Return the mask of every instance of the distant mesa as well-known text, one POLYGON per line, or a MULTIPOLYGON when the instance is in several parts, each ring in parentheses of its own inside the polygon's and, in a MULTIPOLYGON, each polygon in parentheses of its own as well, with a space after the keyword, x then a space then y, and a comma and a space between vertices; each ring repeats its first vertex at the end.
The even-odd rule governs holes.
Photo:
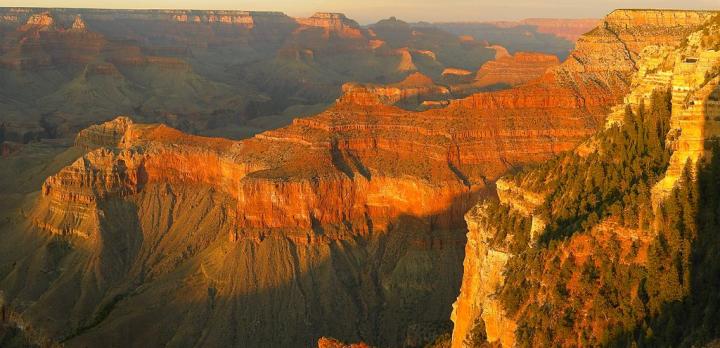
POLYGON ((478 71, 474 73, 467 70, 452 68, 445 69, 442 74, 444 82, 449 84, 454 95, 466 95, 485 90, 493 90, 519 86, 540 78, 550 69, 560 65, 560 61, 555 55, 540 53, 519 52, 512 55, 503 53, 497 58, 482 65, 478 71))
POLYGON ((531 26, 536 27, 538 33, 551 34, 565 39, 574 43, 580 36, 596 27, 602 21, 599 19, 563 19, 541 18, 531 18, 518 21, 506 21, 488 22, 502 28, 511 28, 525 26, 531 26))
POLYGON ((495 60, 500 59, 505 57, 509 57, 511 56, 507 49, 504 47, 500 45, 489 45, 491 46, 487 46, 495 51, 495 60))
POLYGON ((396 71, 401 72, 416 71, 417 69, 416 65, 414 64, 412 56, 408 48, 401 48, 396 51, 399 56, 400 56, 400 60, 397 66, 396 71))
POLYGON ((73 22, 71 28, 72 30, 81 31, 82 31, 86 30, 86 24, 82 19, 80 15, 78 15, 73 22))
POLYGON ((25 25, 20 29, 23 30, 42 28, 46 28, 52 26, 54 23, 54 19, 49 12, 44 12, 39 14, 34 14, 29 17, 25 25))
POLYGON ((511 56, 505 56, 495 60, 485 63, 476 74, 474 85, 481 88, 497 84, 505 84, 511 86, 519 85, 530 81, 543 75, 548 69, 559 65, 560 61, 556 56, 548 54, 536 53, 519 52, 511 56))
POLYGON ((442 75, 445 76, 449 76, 453 75, 460 76, 465 76, 470 75, 473 73, 471 71, 463 69, 455 68, 447 68, 443 70, 442 75))
POLYGON ((328 32, 333 32, 343 37, 351 37, 360 38, 363 36, 358 23, 348 18, 343 13, 333 13, 319 12, 308 18, 296 18, 297 23, 303 26, 324 28, 328 32))
POLYGON ((377 105, 381 104, 392 105, 400 104, 409 107, 417 107, 427 101, 442 99, 448 99, 450 96, 450 90, 446 87, 435 84, 431 78, 419 72, 416 72, 409 75, 403 80, 398 83, 383 85, 348 83, 343 86, 344 95, 340 100, 347 103, 362 105, 377 105))

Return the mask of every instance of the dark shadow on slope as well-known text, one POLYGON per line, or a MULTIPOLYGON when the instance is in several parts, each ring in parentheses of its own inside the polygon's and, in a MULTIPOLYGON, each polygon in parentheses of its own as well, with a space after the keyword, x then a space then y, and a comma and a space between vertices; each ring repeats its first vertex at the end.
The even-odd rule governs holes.
MULTIPOLYGON (((166 190, 153 184, 145 186, 145 191, 128 200, 111 200, 101 204, 108 220, 103 223, 103 237, 117 245, 104 245, 100 253, 104 262, 113 263, 106 271, 113 273, 115 282, 103 290, 103 299, 96 303, 93 318, 83 318, 74 335, 65 338, 67 347, 104 345, 111 347, 180 345, 185 346, 284 347, 313 346, 320 336, 331 336, 347 341, 364 341, 381 347, 400 347, 406 342, 423 343, 420 338, 447 327, 452 303, 459 292, 465 243, 464 209, 475 201, 476 195, 461 196, 446 210, 430 216, 399 216, 389 221, 376 221, 366 218, 345 223, 322 225, 323 232, 266 230, 263 240, 254 239, 252 231, 241 230, 238 241, 229 241, 227 237, 231 223, 220 223, 221 228, 200 226, 198 231, 186 222, 175 220, 166 228, 150 228, 167 231, 161 242, 152 242, 158 238, 141 229, 152 227, 141 221, 152 208, 163 214, 169 207, 161 200, 166 190), (198 250, 180 258, 160 252, 186 248, 180 235, 212 233, 210 244, 196 246, 198 250), (160 260, 151 260, 143 256, 151 245, 160 260), (155 202, 148 209, 147 202, 155 202)), ((174 186, 176 210, 196 204, 198 211, 223 203, 216 192, 204 194, 213 198, 204 203, 185 193, 182 187, 174 186)), ((51 283, 53 301, 61 302, 67 300, 60 294, 84 287, 79 280, 70 281, 64 280, 51 283)), ((218 210, 205 212, 204 221, 229 219, 218 210)), ((76 318, 69 312, 65 317, 54 320, 68 320, 69 326, 76 318)), ((71 262, 85 262, 82 257, 70 257, 71 262)))

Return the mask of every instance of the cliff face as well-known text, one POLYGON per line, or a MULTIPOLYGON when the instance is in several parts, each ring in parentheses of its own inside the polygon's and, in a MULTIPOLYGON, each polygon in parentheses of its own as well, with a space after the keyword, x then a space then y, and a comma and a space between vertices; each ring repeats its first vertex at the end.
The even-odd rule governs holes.
POLYGON ((343 37, 362 38, 363 34, 357 22, 347 18, 344 14, 338 13, 315 13, 312 17, 304 19, 298 19, 298 24, 311 27, 319 27, 326 31, 326 35, 330 35, 330 33, 343 37))
MULTIPOLYGON (((124 117, 80 132, 74 144, 88 153, 46 180, 26 223, 10 224, 5 245, 19 245, 3 254, 3 288, 14 307, 50 337, 66 339, 69 346, 95 345, 102 340, 116 346, 194 342, 201 345, 290 346, 314 344, 320 335, 395 347, 444 326, 459 285, 465 223, 463 215, 477 198, 487 194, 495 179, 514 166, 548 159, 571 148, 602 126, 602 118, 627 86, 627 74, 634 68, 625 57, 596 69, 592 65, 620 45, 615 37, 596 38, 591 45, 579 45, 578 58, 548 71, 544 76, 510 91, 481 93, 451 103, 444 108, 414 113, 388 104, 395 98, 424 93, 431 80, 417 74, 391 88, 348 88, 332 107, 314 117, 297 119, 289 126, 240 142, 191 136, 165 126, 137 124, 124 117), (48 259, 46 267, 34 261, 36 256, 48 259), (121 335, 131 329, 138 335, 121 335)), ((487 248, 475 268, 500 266, 508 254, 487 248)), ((512 321, 487 321, 489 330, 507 333, 512 321)), ((458 306, 456 319, 474 320, 458 306)), ((482 236, 470 236, 473 245, 482 245, 482 236)), ((477 283, 479 291, 489 292, 490 284, 477 283)), ((488 273, 501 285, 500 272, 488 273)))
MULTIPOLYGON (((499 242, 494 240, 497 233, 497 222, 489 215, 487 205, 477 204, 465 216, 468 227, 468 242, 463 267, 463 279, 459 296, 454 304, 451 318, 454 323, 452 342, 453 347, 472 346, 473 341, 484 341, 498 343, 505 347, 514 347, 517 324, 514 319, 506 315, 502 304, 496 296, 498 289, 502 288, 505 281, 504 273, 509 259, 513 255, 508 246, 510 237, 499 242), (481 320, 484 326, 484 332, 473 330, 481 320)), ((533 216, 536 209, 543 204, 546 198, 544 194, 532 192, 519 187, 515 183, 500 179, 496 184, 498 199, 511 210, 532 219, 531 235, 541 232, 545 224, 539 216, 533 216)))
MULTIPOLYGON (((718 85, 718 58, 716 49, 707 45, 707 36, 718 30, 717 25, 707 24, 712 12, 644 11, 623 10, 611 13, 599 28, 579 39, 574 61, 581 62, 589 57, 597 63, 586 65, 593 69, 611 64, 607 59, 617 59, 623 70, 637 68, 623 103, 614 108, 607 120, 609 127, 621 123, 626 109, 639 113, 642 105, 649 107, 655 94, 672 90, 672 110, 667 138, 673 152, 664 178, 653 187, 651 197, 653 207, 657 214, 660 205, 677 185, 686 163, 696 164, 709 154, 708 142, 720 133, 716 120, 719 111, 716 104, 718 85), (625 58, 608 53, 602 58, 590 47, 609 42, 626 49, 625 58), (688 29, 701 30, 693 33, 688 29)), ((454 306, 452 317, 454 324, 452 347, 469 347, 472 341, 496 342, 505 347, 515 346, 518 339, 518 322, 532 310, 539 311, 539 304, 551 296, 552 288, 531 293, 537 298, 522 299, 521 309, 512 315, 507 314, 503 304, 498 298, 508 270, 508 260, 516 256, 508 252, 505 244, 494 239, 500 224, 506 222, 490 219, 488 204, 480 204, 467 213, 468 239, 461 292, 454 306)), ((582 269, 586 259, 605 253, 610 254, 616 264, 643 267, 647 264, 647 250, 660 227, 628 228, 618 225, 615 214, 611 217, 570 237, 540 262, 550 269, 550 263, 571 260, 575 268, 582 269), (590 251, 590 244, 601 250, 590 251), (629 253, 630 245, 636 249, 629 253), (620 246, 614 250, 613 243, 620 246)), ((555 200, 563 199, 539 187, 531 188, 523 179, 509 178, 497 181, 498 197, 505 210, 527 217, 532 222, 529 228, 530 242, 526 249, 528 253, 536 247, 534 242, 545 230, 547 216, 538 213, 538 207, 555 207, 555 200)), ((590 295, 579 290, 577 281, 571 278, 565 301, 581 303, 582 312, 589 311, 590 295)), ((587 318, 572 322, 574 332, 581 332, 581 327, 590 327, 589 331, 600 333, 607 329, 608 319, 598 323, 587 318)), ((589 141, 576 149, 577 156, 586 157, 597 151, 596 141, 589 141)), ((555 70, 562 76, 578 69, 567 63, 555 70)), ((553 275, 546 275, 540 281, 550 285, 553 275)), ((588 341, 568 341, 561 344, 573 345, 588 341)))
POLYGON ((72 138, 77 131, 114 115, 131 114, 147 122, 162 122, 191 133, 243 138, 289 124, 298 110, 314 110, 329 105, 342 94, 342 85, 349 82, 396 84, 415 72, 436 78, 446 66, 478 66, 492 57, 492 49, 464 44, 456 36, 447 32, 422 28, 410 31, 398 41, 391 40, 395 32, 374 33, 339 13, 318 13, 308 18, 293 18, 281 13, 240 11, 57 9, 23 8, 1 8, 0 13, 0 72, 4 77, 0 83, 0 104, 6 115, 3 121, 8 128, 7 141, 24 142, 39 138, 72 138))
POLYGON ((479 89, 512 87, 524 84, 543 76, 548 69, 558 66, 560 62, 556 56, 547 54, 519 52, 511 56, 502 56, 484 64, 476 73, 473 81, 467 85, 453 86, 453 92, 461 92, 465 89, 479 89))
MULTIPOLYGON (((638 55, 645 47, 653 45, 677 45, 684 37, 702 24, 700 20, 693 22, 682 21, 681 23, 649 21, 645 24, 636 26, 628 26, 620 22, 615 22, 618 13, 625 13, 616 11, 609 15, 598 27, 579 38, 568 59, 558 66, 550 67, 542 76, 512 90, 493 93, 480 93, 457 102, 479 108, 529 108, 538 107, 559 109, 557 113, 562 113, 566 109, 578 108, 587 110, 596 117, 589 121, 598 126, 608 113, 606 106, 618 103, 629 90, 632 74, 636 71, 638 55)), ((628 11, 629 15, 639 18, 646 16, 645 11, 628 11)), ((700 12, 702 18, 709 18, 700 12)))
MULTIPOLYGON (((134 123, 125 117, 80 131, 75 144, 87 153, 46 180, 33 208, 3 229, 5 243, 0 246, 1 284, 11 304, 49 337, 66 340, 68 346, 92 346, 104 342, 110 346, 188 344, 204 345, 281 346, 312 345, 322 335, 386 346, 401 346, 412 332, 430 332, 444 325, 459 285, 466 211, 478 198, 490 193, 494 181, 512 167, 548 159, 571 148, 603 126, 603 119, 628 88, 634 61, 620 49, 624 42, 605 30, 581 39, 572 59, 547 71, 543 76, 509 91, 480 93, 451 103, 442 109, 414 112, 387 104, 440 88, 419 74, 391 87, 349 86, 335 104, 316 116, 293 120, 292 125, 239 141, 192 136, 162 125, 134 123)), ((503 284, 500 267, 511 255, 505 250, 487 244, 482 234, 491 229, 469 219, 473 249, 465 252, 478 258, 465 264, 492 279, 486 285, 481 278, 466 281, 483 299, 474 304, 459 300, 453 317, 458 328, 483 315, 488 331, 509 341, 514 321, 502 318, 500 305, 487 298, 493 285, 503 284)), ((298 37, 352 25, 339 15, 318 15, 312 22, 318 26, 293 32, 298 37)), ((501 199, 521 201, 523 190, 506 189, 502 181, 498 186, 501 199)), ((466 290, 468 302, 478 298, 466 290)), ((536 196, 524 209, 531 212, 536 196)))
POLYGON ((363 89, 375 95, 382 103, 390 105, 400 104, 410 106, 416 106, 427 100, 442 100, 451 98, 450 90, 446 87, 435 84, 430 78, 420 73, 413 73, 402 81, 394 84, 382 85, 362 85, 350 83, 343 85, 343 91, 345 95, 355 95, 363 93, 363 89))

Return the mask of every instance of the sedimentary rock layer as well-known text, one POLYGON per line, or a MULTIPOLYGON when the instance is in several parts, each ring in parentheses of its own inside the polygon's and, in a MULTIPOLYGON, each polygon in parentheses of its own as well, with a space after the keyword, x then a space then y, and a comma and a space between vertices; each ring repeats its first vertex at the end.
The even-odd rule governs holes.
MULTIPOLYGON (((608 125, 622 121, 621 115, 627 107, 638 112, 643 103, 648 103, 653 92, 665 92, 672 89, 672 106, 671 129, 668 134, 668 141, 674 142, 670 165, 663 179, 653 188, 652 199, 655 207, 675 185, 686 163, 696 163, 707 154, 707 143, 720 133, 716 119, 720 112, 718 105, 718 78, 713 76, 717 74, 719 60, 714 48, 703 46, 701 37, 708 32, 696 31, 716 12, 619 10, 610 14, 599 27, 579 39, 577 51, 570 56, 578 62, 583 62, 593 51, 602 42, 605 46, 607 37, 615 37, 620 52, 624 52, 626 60, 608 53, 605 57, 596 57, 596 64, 611 59, 625 62, 625 69, 638 69, 631 81, 631 89, 623 102, 613 109, 608 118, 608 125)), ((462 290, 454 306, 453 315, 454 326, 452 347, 465 347, 473 334, 471 330, 479 320, 483 320, 486 341, 508 347, 515 346, 516 317, 509 317, 495 296, 497 290, 504 282, 503 271, 509 258, 513 256, 500 246, 489 241, 497 227, 488 219, 486 207, 480 203, 466 215, 468 233, 462 290)), ((535 239, 546 223, 533 213, 537 207, 547 203, 544 192, 533 192, 522 187, 522 183, 511 180, 500 179, 497 183, 497 191, 501 202, 517 213, 532 217, 531 236, 535 239)), ((612 234, 623 246, 639 239, 646 243, 647 236, 641 231, 623 229, 606 220, 587 233, 604 241, 612 234)), ((586 240, 584 236, 572 236, 567 243, 564 253, 574 252, 583 256, 586 240)), ((589 143, 578 148, 577 153, 585 156, 593 146, 589 143)), ((595 69, 604 65, 595 64, 588 67, 595 69)), ((641 257, 627 262, 643 262, 641 257)), ((566 64, 556 71, 568 69, 566 64)), ((710 32, 718 30, 716 25, 710 32)))
MULTIPOLYGON (((414 112, 390 105, 371 88, 355 85, 325 111, 313 117, 295 119, 291 125, 241 141, 191 136, 164 125, 135 123, 125 117, 80 131, 75 144, 87 153, 45 181, 27 220, 10 226, 0 252, 3 268, 2 286, 11 304, 49 337, 65 340, 68 346, 180 345, 310 346, 323 334, 353 342, 360 340, 381 346, 401 346, 410 331, 430 331, 445 324, 458 289, 465 230, 464 214, 482 195, 491 194, 494 181, 510 168, 550 158, 571 149, 602 126, 611 105, 617 104, 628 89, 640 38, 627 49, 621 36, 602 28, 581 39, 571 59, 524 85, 507 91, 480 93, 450 103, 442 109, 414 112)), ((456 323, 473 317, 457 308, 456 323)), ((344 21, 336 15, 321 15, 317 20, 344 21)), ((406 84, 427 84, 427 79, 416 76, 406 84)), ((636 36, 645 29, 630 28, 636 36)), ((661 40, 652 36, 647 45, 661 40)))

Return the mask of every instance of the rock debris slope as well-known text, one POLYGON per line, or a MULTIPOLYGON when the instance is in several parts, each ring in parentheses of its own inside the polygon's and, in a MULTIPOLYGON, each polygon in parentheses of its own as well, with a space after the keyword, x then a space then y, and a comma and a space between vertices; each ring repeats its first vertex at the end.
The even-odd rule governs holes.
MULTIPOLYGON (((79 132, 73 151, 83 150, 83 156, 48 179, 15 218, 2 226, 0 252, 0 287, 6 300, 39 334, 70 346, 278 346, 311 346, 322 336, 382 346, 400 346, 446 329, 452 302, 459 289, 465 240, 465 213, 479 198, 491 194, 496 178, 516 166, 548 159, 572 148, 602 127, 605 117, 627 92, 641 48, 669 40, 680 41, 680 34, 670 22, 614 28, 605 24, 581 38, 571 58, 534 80, 510 90, 475 94, 438 109, 416 112, 389 105, 376 88, 358 85, 349 88, 330 108, 314 117, 295 119, 291 125, 241 141, 193 136, 163 125, 135 123, 124 116, 79 132), (644 33, 666 33, 664 37, 644 33)), ((329 21, 345 35, 354 36, 357 28, 339 16, 322 16, 309 22, 329 21)), ((614 13, 603 23, 613 23, 614 13)), ((236 20, 221 16, 211 20, 236 20)), ((425 79, 417 75, 412 84, 425 79)))

